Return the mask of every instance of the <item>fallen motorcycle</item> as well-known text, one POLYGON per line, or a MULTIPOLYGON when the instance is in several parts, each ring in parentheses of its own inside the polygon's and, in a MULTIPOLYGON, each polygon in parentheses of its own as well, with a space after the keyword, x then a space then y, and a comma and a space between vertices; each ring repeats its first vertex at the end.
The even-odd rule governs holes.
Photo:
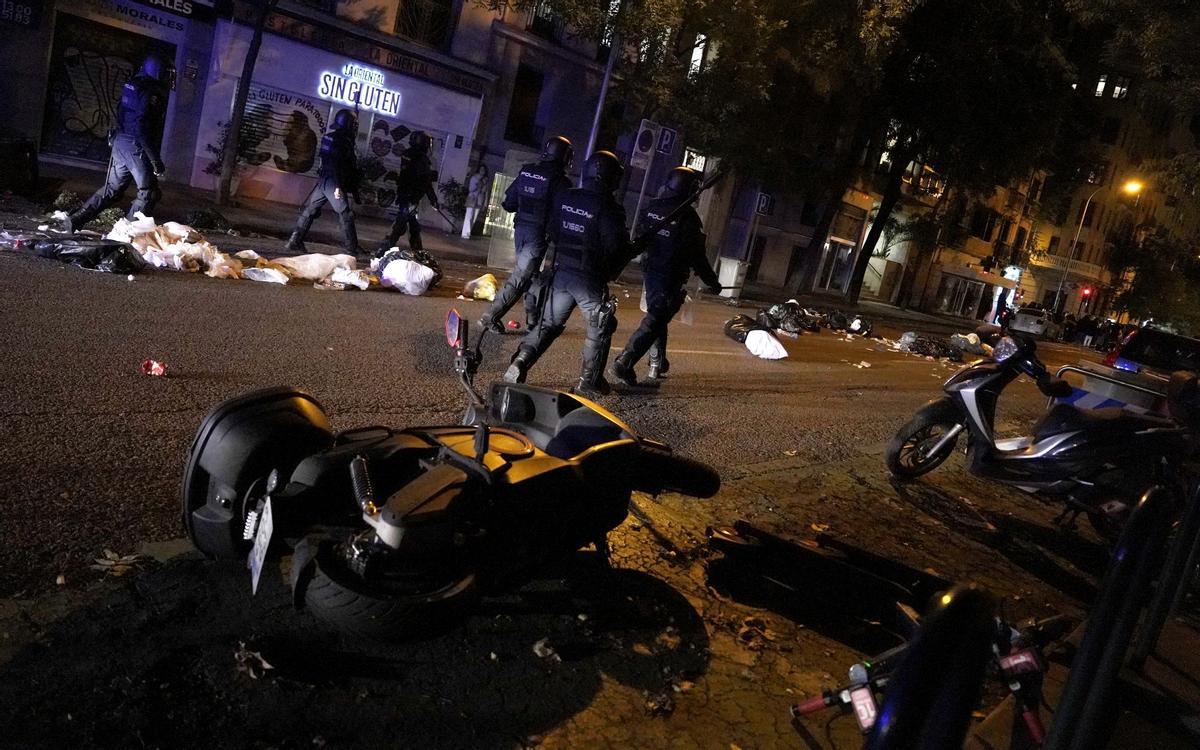
POLYGON ((917 478, 939 466, 953 451, 961 433, 967 432, 967 466, 973 474, 1067 503, 1062 519, 1084 513, 1101 534, 1115 539, 1129 511, 1149 484, 1182 482, 1182 460, 1191 454, 1198 413, 1196 374, 1179 371, 1172 378, 1167 392, 1171 419, 1133 413, 1119 408, 1084 410, 1063 402, 1054 405, 1038 420, 1029 436, 997 440, 994 429, 996 405, 1003 390, 1024 373, 1050 398, 1066 398, 1074 392, 1068 383, 1051 375, 1037 357, 1035 341, 1021 336, 1001 337, 999 328, 984 326, 976 330, 982 342, 995 346, 990 357, 964 366, 944 383, 945 396, 930 402, 897 432, 885 451, 886 466, 899 479, 917 478))
POLYGON ((641 436, 600 406, 574 395, 523 385, 496 383, 486 400, 473 387, 481 350, 468 347, 466 323, 452 310, 446 324, 448 341, 455 350, 455 371, 470 400, 462 425, 402 428, 368 427, 335 433, 321 405, 304 391, 283 387, 255 391, 220 404, 204 420, 188 454, 181 493, 184 526, 194 545, 212 559, 248 558, 255 590, 266 562, 293 550, 290 579, 295 603, 340 629, 373 638, 396 639, 427 631, 470 614, 480 594, 510 589, 526 580, 541 566, 591 543, 606 555, 606 535, 626 518, 632 491, 711 497, 720 488, 719 476, 708 466, 673 454, 667 446, 641 436))

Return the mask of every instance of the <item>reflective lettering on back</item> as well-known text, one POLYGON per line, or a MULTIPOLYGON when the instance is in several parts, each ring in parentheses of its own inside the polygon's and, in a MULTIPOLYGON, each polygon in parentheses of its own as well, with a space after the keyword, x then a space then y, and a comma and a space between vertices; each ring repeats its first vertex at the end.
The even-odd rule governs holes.
MULTIPOLYGON (((672 235, 672 229, 677 223, 676 219, 660 229, 657 233, 658 236, 664 237, 669 239, 672 235)), ((657 223, 662 221, 666 217, 651 210, 646 212, 646 218, 652 223, 657 223)))
POLYGON ((594 219, 594 214, 584 208, 564 203, 560 207, 561 229, 571 234, 581 236, 585 234, 589 223, 594 219))
POLYGON ((519 174, 518 180, 519 182, 518 191, 521 196, 539 200, 545 199, 549 190, 549 181, 546 176, 527 170, 522 170, 519 174))

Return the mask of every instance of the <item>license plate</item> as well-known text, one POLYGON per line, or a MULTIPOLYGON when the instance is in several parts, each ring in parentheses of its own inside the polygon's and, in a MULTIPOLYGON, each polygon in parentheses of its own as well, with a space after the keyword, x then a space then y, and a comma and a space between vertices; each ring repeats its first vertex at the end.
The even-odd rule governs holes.
POLYGON ((252 593, 256 594, 258 585, 269 546, 273 529, 272 503, 269 497, 264 505, 255 535, 254 543, 248 559, 248 564, 252 577, 252 593))

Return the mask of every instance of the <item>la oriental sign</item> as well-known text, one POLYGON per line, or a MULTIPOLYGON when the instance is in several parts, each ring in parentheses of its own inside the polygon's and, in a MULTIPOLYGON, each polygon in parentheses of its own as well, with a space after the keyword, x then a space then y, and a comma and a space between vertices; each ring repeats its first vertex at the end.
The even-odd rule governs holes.
POLYGON ((327 71, 320 74, 317 95, 322 98, 391 116, 398 116, 401 104, 401 92, 386 88, 386 77, 381 71, 352 63, 346 63, 339 73, 327 71))

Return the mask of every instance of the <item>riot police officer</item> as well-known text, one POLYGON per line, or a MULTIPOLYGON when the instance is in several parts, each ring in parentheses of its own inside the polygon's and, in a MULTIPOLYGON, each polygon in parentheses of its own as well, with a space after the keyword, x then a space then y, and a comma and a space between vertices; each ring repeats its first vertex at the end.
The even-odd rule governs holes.
POLYGON ((361 175, 355 150, 357 131, 357 114, 351 109, 340 109, 335 116, 331 130, 322 137, 320 148, 321 163, 318 174, 318 181, 310 193, 294 229, 285 246, 291 251, 306 252, 304 238, 325 205, 330 205, 337 213, 344 240, 344 248, 349 254, 357 255, 362 252, 359 246, 351 196, 357 196, 361 175))
POLYGON ((417 252, 424 251, 421 236, 421 226, 417 218, 418 204, 426 196, 435 209, 441 208, 434 188, 436 173, 432 167, 430 152, 432 140, 428 133, 414 130, 409 136, 409 147, 402 156, 401 168, 396 175, 398 212, 388 233, 377 249, 376 256, 381 256, 395 245, 400 235, 408 231, 410 249, 417 252))
POLYGON ((608 294, 607 283, 618 272, 627 250, 624 208, 612 197, 624 171, 619 159, 609 151, 597 151, 584 164, 582 186, 565 192, 554 212, 551 233, 555 248, 553 273, 543 316, 536 329, 529 332, 520 345, 504 377, 507 382, 523 382, 529 369, 561 334, 573 309, 579 305, 586 318, 586 339, 583 349, 581 376, 573 391, 588 398, 609 393, 609 387, 603 375, 612 335, 616 328, 616 301, 608 294))
POLYGON ((132 220, 137 212, 150 213, 161 196, 159 181, 165 174, 165 168, 159 152, 170 90, 174 88, 175 72, 172 64, 153 52, 145 58, 137 72, 124 84, 116 116, 115 128, 110 134, 111 155, 105 184, 80 208, 66 219, 64 229, 69 232, 84 226, 106 208, 121 198, 131 181, 137 185, 137 193, 126 216, 132 220))
MULTIPOLYGON (((653 379, 666 374, 669 364, 666 355, 667 326, 686 298, 685 285, 693 270, 713 293, 720 292, 720 284, 706 257, 702 223, 696 211, 689 203, 676 218, 662 228, 651 238, 643 267, 647 312, 620 354, 615 358, 609 371, 614 378, 631 386, 637 383, 633 367, 649 351, 650 356, 649 375, 653 379)), ((671 171, 657 198, 650 203, 643 216, 642 226, 653 226, 661 222, 685 201, 690 201, 700 181, 700 173, 688 167, 677 167, 671 171)))
POLYGON ((537 324, 537 296, 534 282, 539 273, 548 245, 548 230, 552 210, 557 208, 564 192, 570 187, 566 172, 570 166, 574 149, 570 140, 562 136, 554 136, 545 142, 539 162, 523 165, 506 192, 502 205, 505 210, 516 214, 514 220, 515 265, 510 275, 497 294, 492 305, 479 320, 481 328, 504 331, 498 321, 515 303, 520 295, 525 294, 525 302, 527 326, 531 331, 537 324))

